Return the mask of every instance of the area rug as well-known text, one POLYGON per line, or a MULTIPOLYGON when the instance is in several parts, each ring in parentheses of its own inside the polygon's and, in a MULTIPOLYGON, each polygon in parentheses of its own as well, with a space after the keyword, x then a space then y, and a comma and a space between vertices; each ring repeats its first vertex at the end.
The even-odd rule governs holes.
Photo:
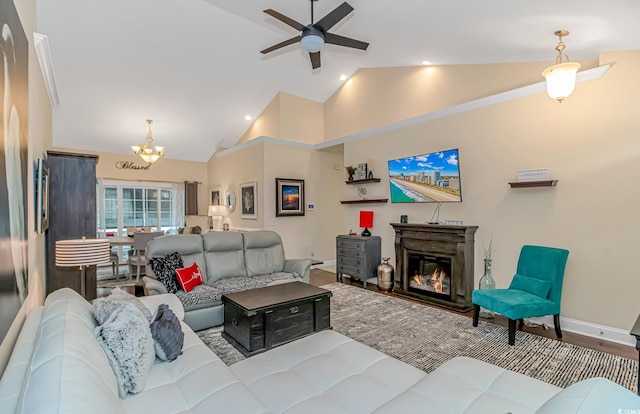
MULTIPOLYGON (((334 330, 360 342, 425 371, 430 372, 451 358, 458 356, 472 357, 564 388, 583 379, 598 376, 607 378, 635 392, 637 388, 638 361, 613 355, 523 332, 516 332, 516 346, 507 345, 507 328, 480 320, 478 328, 474 328, 470 318, 364 289, 339 283, 322 286, 332 291, 331 308, 331 322, 334 330)), ((242 355, 220 336, 221 327, 198 332, 202 340, 229 365, 242 359, 242 355)))

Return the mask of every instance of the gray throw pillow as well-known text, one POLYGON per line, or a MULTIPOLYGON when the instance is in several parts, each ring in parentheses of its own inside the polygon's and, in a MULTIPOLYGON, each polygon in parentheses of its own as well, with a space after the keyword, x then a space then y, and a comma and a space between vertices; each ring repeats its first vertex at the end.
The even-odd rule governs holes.
POLYGON ((139 299, 116 286, 108 296, 95 299, 92 305, 95 318, 99 325, 105 324, 105 322, 115 310, 128 303, 132 303, 137 308, 141 311, 148 321, 151 319, 151 313, 149 310, 139 299))
POLYGON ((182 257, 178 252, 174 252, 163 257, 158 257, 150 258, 149 261, 151 268, 156 277, 165 287, 169 293, 175 293, 178 291, 178 287, 176 277, 176 269, 182 268, 184 267, 182 257))
POLYGON ((156 356, 161 359, 167 361, 172 361, 182 354, 182 350, 184 343, 184 334, 182 330, 180 322, 174 313, 167 304, 160 304, 152 317, 152 321, 150 325, 151 333, 154 341, 154 345, 156 356))
POLYGON ((107 356, 116 378, 120 398, 126 398, 143 390, 145 386, 150 369, 155 359, 153 340, 147 319, 135 305, 128 303, 114 311, 105 323, 95 329, 94 335, 107 356))

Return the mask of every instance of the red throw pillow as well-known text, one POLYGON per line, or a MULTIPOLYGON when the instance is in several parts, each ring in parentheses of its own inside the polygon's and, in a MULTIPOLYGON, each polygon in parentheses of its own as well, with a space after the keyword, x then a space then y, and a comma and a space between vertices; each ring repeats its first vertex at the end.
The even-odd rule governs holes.
POLYGON ((191 291, 194 287, 203 283, 202 276, 201 272, 196 263, 194 263, 190 266, 184 268, 176 269, 176 277, 178 281, 181 288, 186 292, 191 291))

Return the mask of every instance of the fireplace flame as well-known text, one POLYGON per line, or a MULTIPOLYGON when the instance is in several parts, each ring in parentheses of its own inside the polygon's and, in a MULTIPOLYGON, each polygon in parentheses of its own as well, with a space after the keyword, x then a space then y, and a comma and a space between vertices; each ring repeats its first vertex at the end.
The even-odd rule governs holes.
POLYGON ((414 281, 418 284, 420 285, 421 283, 420 277, 418 273, 416 272, 413 277, 414 281))

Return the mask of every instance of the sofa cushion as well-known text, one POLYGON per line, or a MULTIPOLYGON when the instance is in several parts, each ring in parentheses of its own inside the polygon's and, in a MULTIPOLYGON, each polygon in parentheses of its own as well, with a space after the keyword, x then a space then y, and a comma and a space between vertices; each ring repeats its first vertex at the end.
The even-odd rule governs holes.
POLYGON ((168 293, 176 293, 178 290, 176 275, 176 270, 184 267, 183 261, 181 256, 178 252, 174 252, 163 257, 154 257, 149 259, 151 268, 157 278, 165 287, 168 293))
POLYGON ((176 277, 180 288, 186 292, 191 291, 194 287, 203 283, 203 279, 202 274, 199 268, 196 263, 191 264, 193 265, 184 268, 176 269, 176 277))
POLYGON ((536 412, 536 414, 554 414, 558 413, 567 414, 598 414, 610 412, 623 413, 636 413, 640 408, 638 396, 629 390, 604 378, 592 378, 576 383, 561 391, 544 403, 536 412), (612 401, 619 409, 616 411, 611 411, 612 401))
POLYGON ((251 276, 267 274, 283 271, 285 259, 284 250, 280 236, 275 232, 266 230, 243 232, 245 256, 245 260, 247 271, 247 276, 251 276))
POLYGON ((76 292, 68 288, 63 288, 49 294, 45 302, 39 327, 37 340, 33 354, 29 362, 28 379, 24 381, 24 389, 21 397, 19 413, 64 413, 79 414, 88 412, 103 414, 122 413, 121 401, 118 395, 118 388, 114 373, 104 352, 95 340, 94 331, 96 324, 91 305, 76 292))
POLYGON ((120 398, 125 398, 132 394, 136 394, 144 388, 150 368, 155 358, 154 344, 147 318, 143 315, 141 311, 132 304, 128 303, 114 311, 106 322, 95 329, 95 336, 98 343, 103 349, 109 360, 118 384, 118 390, 120 398))
POLYGON ((149 321, 151 318, 151 313, 147 307, 136 297, 118 287, 114 287, 108 296, 95 299, 92 305, 94 314, 98 324, 102 326, 115 310, 127 303, 131 303, 143 313, 149 321))
POLYGON ((204 283, 209 284, 217 280, 230 277, 241 276, 247 276, 246 271, 245 258, 243 248, 243 233, 237 232, 210 232, 202 236, 203 246, 206 265, 206 273, 204 283))
POLYGON ((167 304, 160 304, 154 314, 150 326, 151 335, 152 334, 156 356, 161 359, 167 361, 172 361, 182 354, 182 349, 184 342, 184 334, 182 330, 180 322, 174 313, 167 304))
MULTIPOLYGON (((179 253, 183 261, 183 266, 189 266, 194 263, 197 263, 199 268, 203 271, 203 277, 206 272, 206 266, 203 253, 202 235, 192 235, 194 234, 182 235, 173 234, 163 236, 152 240, 147 246, 145 257, 151 258, 162 257, 175 252, 179 253)), ((146 269, 147 275, 157 279, 157 277, 151 268, 148 261, 146 269)))
POLYGON ((221 304, 221 295, 267 286, 281 280, 295 280, 297 275, 289 273, 280 272, 271 274, 252 277, 231 277, 218 280, 208 285, 201 285, 197 286, 190 292, 179 290, 176 294, 184 306, 186 311, 201 308, 203 304, 209 303, 213 306, 221 304))

